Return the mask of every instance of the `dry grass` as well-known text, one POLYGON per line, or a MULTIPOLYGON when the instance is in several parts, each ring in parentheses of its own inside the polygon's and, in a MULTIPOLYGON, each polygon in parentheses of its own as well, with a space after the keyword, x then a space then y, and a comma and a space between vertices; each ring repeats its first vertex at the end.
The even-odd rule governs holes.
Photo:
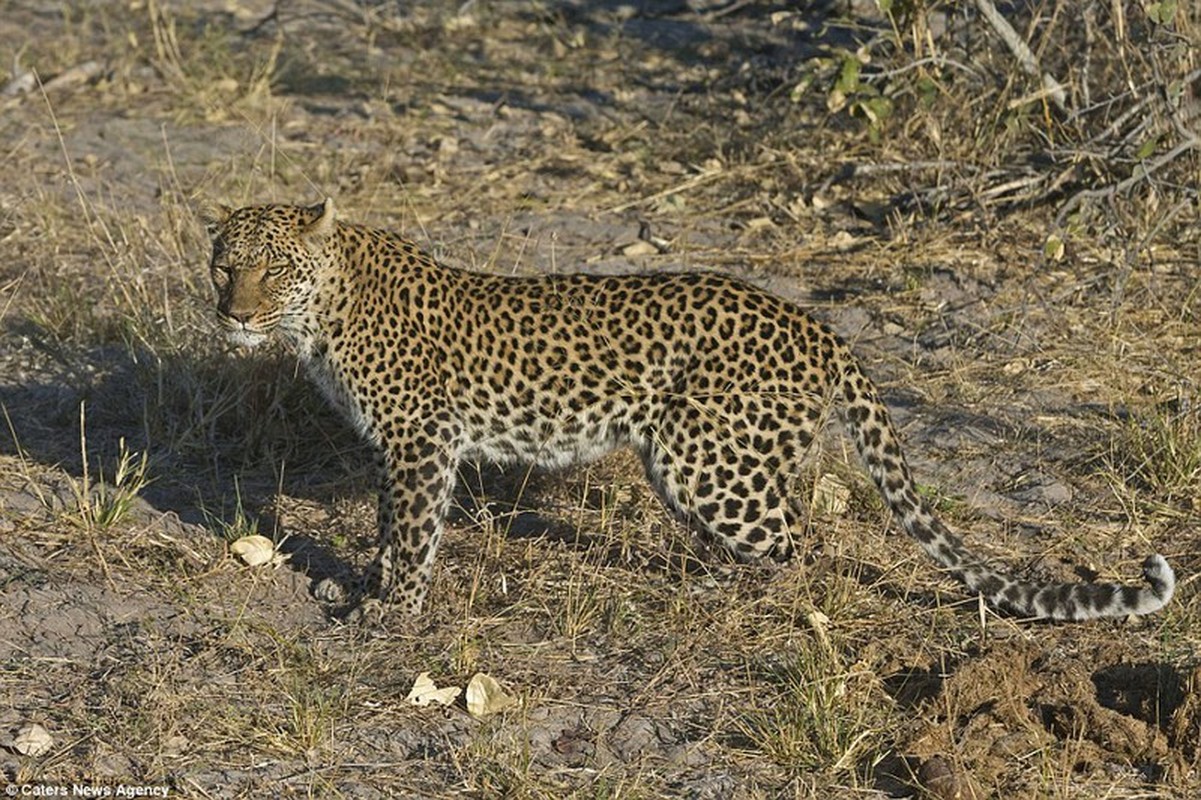
POLYGON ((918 770, 938 755, 960 784, 1005 797, 1188 797, 1198 784, 1198 703, 1201 432, 1195 400, 1198 230, 1188 154, 1106 204, 1084 197, 1058 228, 1055 217, 1079 190, 1123 181, 1150 136, 1159 135, 1145 159, 1169 152, 1181 131, 1171 103, 1148 100, 1146 122, 1120 115, 1194 67, 1195 52, 1172 49, 1197 27, 1196 11, 1180 8, 1175 30, 1133 19, 1118 37, 1104 4, 1085 3, 1097 30, 1087 74, 1052 46, 1071 37, 1063 3, 1046 3, 1037 32, 1048 70, 1114 104, 1064 120, 1039 103, 998 47, 979 45, 971 73, 955 68, 973 23, 952 12, 950 34, 926 36, 922 16, 895 22, 776 15, 755 4, 702 13, 497 3, 413 9, 309 1, 246 11, 100 3, 49 15, 15 8, 1 26, 46 87, 4 102, 5 178, 0 194, 0 633, 0 768, 9 782, 161 783, 187 795, 618 797, 869 797, 912 792, 918 770), (561 476, 465 469, 429 616, 368 632, 341 624, 310 593, 320 577, 362 569, 372 550, 374 504, 364 452, 279 352, 234 353, 212 333, 203 236, 191 210, 194 199, 307 201, 328 194, 353 218, 402 230, 451 261, 505 271, 707 268, 735 271, 812 306, 854 343, 885 390, 920 479, 942 515, 980 548, 1028 574, 1130 579, 1146 552, 1163 551, 1183 579, 1178 597, 1160 616, 1128 624, 1037 626, 995 616, 946 582, 894 528, 834 430, 801 485, 832 472, 851 489, 848 512, 815 515, 792 565, 730 565, 665 516, 628 453, 561 476), (522 702, 490 719, 404 701, 416 674, 452 686, 487 671, 522 702), (227 542, 252 531, 275 538, 290 563, 253 570, 229 556, 227 542), (49 729, 54 746, 36 757, 15 751, 12 734, 31 721, 49 729), (671 245, 669 255, 624 255, 644 222, 671 245), (92 59, 105 65, 98 81, 54 86, 52 78, 92 59), (861 43, 872 56, 853 80, 846 63, 861 43), (1063 183, 1053 187, 1076 147, 1091 142, 1063 183))

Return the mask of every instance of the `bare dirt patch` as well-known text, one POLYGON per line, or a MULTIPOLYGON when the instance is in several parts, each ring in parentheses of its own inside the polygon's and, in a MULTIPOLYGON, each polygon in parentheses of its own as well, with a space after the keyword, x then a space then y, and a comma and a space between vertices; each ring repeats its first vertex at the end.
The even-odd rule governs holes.
POLYGON ((1201 436, 1198 409, 1196 152, 1183 147, 1196 132, 1196 12, 1128 7, 1117 20, 1109 2, 1002 6, 1071 95, 1073 115, 1054 109, 969 5, 936 3, 890 24, 871 3, 793 9, 757 3, 304 3, 10 5, 0 22, 4 155, 0 199, 0 762, 3 780, 25 785, 154 785, 185 795, 757 797, 1191 797, 1197 793, 1201 718, 1197 595, 1201 436), (346 216, 403 231, 453 264, 499 271, 725 269, 809 306, 855 344, 893 409, 913 467, 942 515, 978 548, 1029 575, 1131 580, 1147 552, 1164 552, 1182 583, 1165 613, 1138 621, 1052 627, 997 617, 943 579, 895 529, 835 430, 815 455, 811 485, 832 474, 851 491, 846 512, 816 511, 791 565, 732 565, 665 516, 628 453, 563 475, 466 468, 428 616, 367 631, 343 624, 312 592, 322 578, 362 569, 374 535, 372 481, 363 449, 277 351, 235 353, 213 335, 204 238, 191 204, 201 194, 229 203, 336 199, 346 216), (485 671, 521 702, 492 717, 404 701, 421 672, 445 687, 485 671), (256 531, 276 541, 284 563, 251 569, 229 552, 230 541, 256 531), (27 747, 34 723, 51 736, 45 750, 27 747))

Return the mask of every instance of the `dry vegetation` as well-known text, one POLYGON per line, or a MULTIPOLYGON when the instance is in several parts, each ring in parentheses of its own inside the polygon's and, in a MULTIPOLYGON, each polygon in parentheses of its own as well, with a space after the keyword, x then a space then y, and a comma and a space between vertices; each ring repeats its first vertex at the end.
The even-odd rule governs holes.
POLYGON ((1201 612, 1193 579, 1201 567, 1201 420, 1198 416, 1199 13, 1193 4, 1049 0, 1000 6, 1039 64, 1028 76, 971 2, 835 3, 799 12, 765 3, 375 2, 134 3, 7 3, 0 21, 4 155, 0 188, 0 746, 2 781, 155 785, 193 796, 830 797, 1192 797, 1201 783, 1201 612), (205 243, 192 204, 202 194, 230 203, 336 199, 348 216, 402 230, 454 263, 506 271, 710 268, 734 271, 808 304, 855 343, 894 408, 916 471, 944 516, 980 548, 1035 576, 1133 578, 1142 555, 1163 551, 1182 578, 1177 600, 1153 619, 1084 625, 1031 625, 980 609, 899 536, 836 434, 816 459, 811 483, 851 489, 846 511, 819 490, 797 562, 777 568, 730 565, 667 520, 627 453, 560 476, 482 468, 465 473, 429 615, 367 632, 338 622, 310 593, 318 578, 363 566, 373 533, 371 483, 362 449, 277 352, 235 353, 212 334, 205 243), (439 685, 463 685, 475 671, 494 675, 521 703, 490 718, 404 701, 416 675, 429 671, 439 685), (227 543, 251 531, 275 538, 289 563, 251 569, 230 555, 227 543), (50 745, 28 752, 31 723, 49 732, 50 745))

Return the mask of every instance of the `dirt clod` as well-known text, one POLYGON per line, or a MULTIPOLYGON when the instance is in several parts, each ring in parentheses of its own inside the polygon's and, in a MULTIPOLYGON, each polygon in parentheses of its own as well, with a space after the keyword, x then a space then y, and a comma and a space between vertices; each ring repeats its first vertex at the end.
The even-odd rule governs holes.
POLYGON ((925 760, 918 771, 917 781, 922 790, 933 800, 982 800, 985 796, 976 786, 969 775, 961 770, 956 770, 947 758, 936 755, 925 760))

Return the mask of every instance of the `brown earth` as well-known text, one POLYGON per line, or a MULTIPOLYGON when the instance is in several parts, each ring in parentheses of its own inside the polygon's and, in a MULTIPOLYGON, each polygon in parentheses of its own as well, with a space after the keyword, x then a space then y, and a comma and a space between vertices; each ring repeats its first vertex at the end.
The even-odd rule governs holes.
POLYGON ((878 127, 839 106, 831 88, 856 47, 900 68, 918 59, 888 38, 923 29, 944 54, 971 36, 982 72, 1006 60, 975 19, 941 12, 893 30, 870 4, 814 5, 803 13, 758 3, 469 3, 440 6, 304 1, 288 3, 9 3, 0 19, 4 152, 0 207, 0 779, 19 786, 156 786, 187 796, 842 797, 1194 797, 1201 788, 1201 617, 1192 579, 1200 566, 1201 426, 1197 417, 1197 205, 1173 205, 1172 184, 1118 199, 1067 233, 1053 231, 1056 204, 1087 183, 1023 204, 992 204, 1011 159, 998 142, 1045 131, 1046 109, 1012 114, 1007 103, 1030 88, 1014 78, 978 105, 954 69, 896 89, 894 110, 878 127), (1027 575, 1133 580, 1146 553, 1164 552, 1182 581, 1172 606, 1151 618, 1080 625, 1031 624, 982 610, 897 533, 835 429, 815 456, 812 484, 831 475, 851 490, 846 511, 817 501, 794 564, 731 565, 665 516, 628 452, 564 474, 466 468, 428 615, 367 630, 343 623, 312 594, 320 579, 361 570, 371 546, 374 507, 363 449, 302 381, 282 351, 235 353, 213 335, 204 241, 193 202, 311 202, 329 194, 346 216, 404 231, 453 264, 503 271, 729 270, 807 305, 855 344, 893 409, 913 467, 941 513, 975 545, 1027 575), (405 701, 420 672, 462 688, 476 671, 491 675, 520 702, 492 716, 405 701), (254 530, 276 540, 283 562, 252 569, 229 553, 230 541, 254 530), (30 746, 33 724, 50 738, 30 746))

